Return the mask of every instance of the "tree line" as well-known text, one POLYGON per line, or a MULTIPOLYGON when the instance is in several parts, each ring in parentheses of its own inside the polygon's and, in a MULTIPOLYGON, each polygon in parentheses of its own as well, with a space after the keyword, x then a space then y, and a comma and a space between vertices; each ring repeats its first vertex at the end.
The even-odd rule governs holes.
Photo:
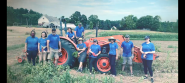
MULTIPOLYGON (((65 18, 65 16, 60 16, 63 18, 64 18, 67 23, 72 23, 76 25, 77 27, 78 23, 83 23, 81 24, 85 27, 83 28, 94 29, 98 26, 99 29, 110 30, 114 25, 117 29, 122 30, 126 30, 143 29, 148 29, 153 31, 170 32, 178 32, 178 18, 176 22, 168 22, 170 21, 161 22, 161 17, 157 15, 153 17, 154 16, 149 15, 143 16, 139 18, 135 17, 137 16, 131 15, 125 16, 119 20, 113 21, 106 19, 108 20, 100 20, 97 15, 90 15, 87 19, 86 15, 82 14, 78 11, 75 11, 69 18, 65 18)), ((36 12, 32 10, 29 11, 29 10, 21 8, 19 9, 13 9, 13 7, 11 7, 7 6, 7 25, 11 26, 14 22, 19 23, 20 23, 23 25, 27 25, 27 23, 33 25, 38 25, 38 19, 43 15, 40 13, 36 12)))

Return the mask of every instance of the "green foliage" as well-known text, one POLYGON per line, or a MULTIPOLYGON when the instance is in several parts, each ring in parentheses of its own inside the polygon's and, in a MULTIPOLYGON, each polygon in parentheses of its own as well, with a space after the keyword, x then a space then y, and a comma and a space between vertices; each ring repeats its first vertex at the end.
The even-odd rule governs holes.
POLYGON ((92 20, 93 26, 94 27, 96 27, 96 23, 97 24, 99 20, 97 15, 90 15, 88 19, 90 23, 92 20))
POLYGON ((124 16, 124 20, 123 18, 122 21, 120 23, 121 27, 125 29, 135 29, 136 27, 137 17, 132 16, 134 15, 129 15, 125 17, 124 16))
POLYGON ((18 44, 16 45, 15 45, 7 47, 7 51, 19 48, 24 47, 25 44, 18 44))
POLYGON ((144 32, 140 33, 142 32, 126 32, 122 33, 124 32, 120 32, 114 31, 116 32, 110 31, 112 32, 103 32, 99 33, 98 37, 110 36, 115 35, 121 35, 126 36, 124 35, 129 34, 130 35, 130 39, 133 40, 143 40, 146 35, 149 35, 151 39, 151 41, 155 40, 168 41, 178 41, 178 34, 176 33, 159 33, 155 32, 157 33, 144 32))
POLYGON ((94 22, 90 21, 90 25, 89 28, 92 29, 93 29, 93 23, 94 22))
POLYGON ((176 46, 170 45, 168 45, 168 48, 176 48, 176 46))
POLYGON ((155 48, 155 52, 161 52, 160 47, 161 46, 155 45, 154 44, 155 48))
POLYGON ((78 51, 75 51, 75 53, 74 51, 72 55, 75 57, 79 56, 78 55, 78 51))

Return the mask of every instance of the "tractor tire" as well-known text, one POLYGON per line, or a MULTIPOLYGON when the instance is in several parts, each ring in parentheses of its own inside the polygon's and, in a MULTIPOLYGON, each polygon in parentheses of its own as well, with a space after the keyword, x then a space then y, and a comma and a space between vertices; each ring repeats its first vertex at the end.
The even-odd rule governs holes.
POLYGON ((111 67, 109 63, 109 58, 108 54, 100 54, 97 58, 95 63, 94 66, 95 70, 100 72, 101 73, 108 73, 109 72, 111 67))
POLYGON ((68 66, 66 65, 70 66, 70 68, 74 67, 76 60, 77 62, 77 58, 76 58, 71 54, 74 54, 72 53, 76 51, 75 46, 69 41, 65 39, 60 39, 62 48, 62 56, 59 57, 58 61, 58 65, 68 66))

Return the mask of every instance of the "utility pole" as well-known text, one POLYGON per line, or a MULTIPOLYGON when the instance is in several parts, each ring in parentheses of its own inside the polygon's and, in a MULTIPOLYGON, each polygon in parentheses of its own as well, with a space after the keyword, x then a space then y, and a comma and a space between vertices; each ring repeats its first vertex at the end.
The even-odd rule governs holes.
POLYGON ((98 36, 98 32, 99 20, 98 23, 96 25, 96 38, 98 36))
POLYGON ((61 36, 63 36, 62 31, 62 19, 64 18, 60 18, 60 30, 61 36))

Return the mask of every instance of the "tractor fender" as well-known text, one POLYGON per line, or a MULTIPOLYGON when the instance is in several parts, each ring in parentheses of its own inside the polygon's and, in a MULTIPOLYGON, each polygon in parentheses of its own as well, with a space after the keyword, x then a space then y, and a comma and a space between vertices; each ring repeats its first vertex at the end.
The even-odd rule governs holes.
POLYGON ((69 41, 71 44, 72 42, 72 44, 75 48, 77 51, 77 46, 76 45, 72 40, 67 37, 64 37, 60 36, 60 39, 65 39, 69 41))

